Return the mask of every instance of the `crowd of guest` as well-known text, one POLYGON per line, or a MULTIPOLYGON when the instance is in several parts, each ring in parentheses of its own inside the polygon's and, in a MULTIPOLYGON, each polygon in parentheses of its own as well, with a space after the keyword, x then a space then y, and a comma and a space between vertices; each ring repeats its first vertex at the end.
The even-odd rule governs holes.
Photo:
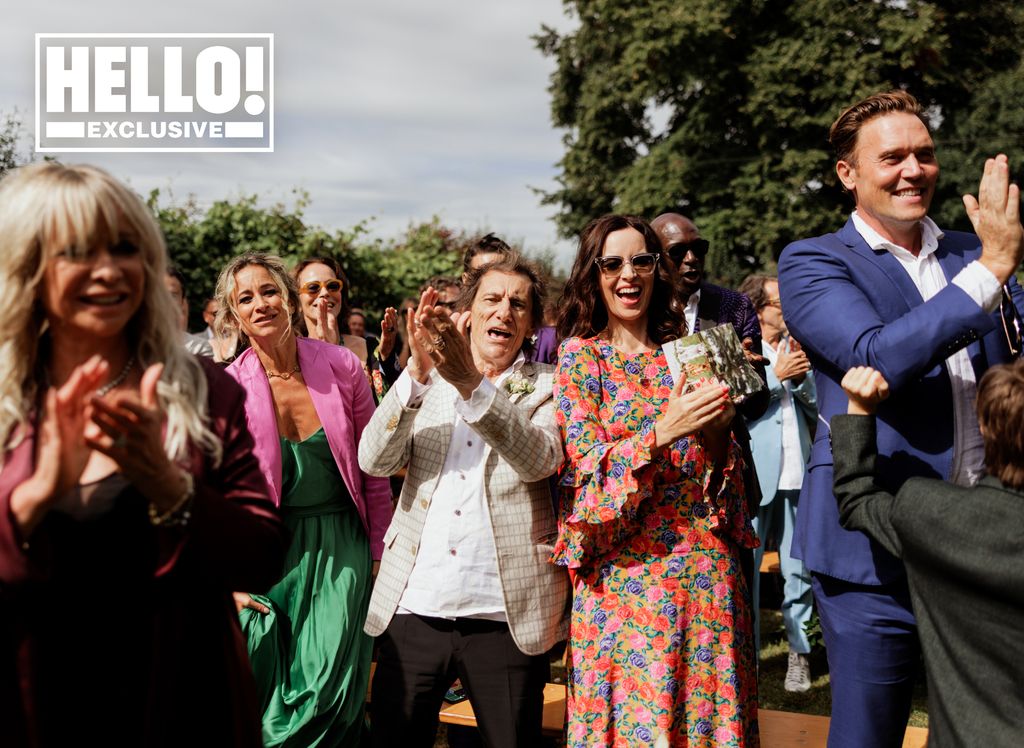
POLYGON ((1024 728, 1024 686, 1016 666, 1024 602, 1024 364, 1020 360, 1024 292, 1012 276, 1024 254, 1018 195, 1005 155, 987 160, 977 197, 963 198, 976 235, 940 230, 927 215, 939 170, 924 114, 912 96, 897 91, 868 97, 841 113, 830 131, 839 178, 856 206, 844 229, 786 247, 775 275, 751 275, 737 291, 707 281, 710 244, 686 215, 602 215, 583 228, 569 277, 559 291, 535 265, 493 233, 472 242, 459 275, 424 277, 417 296, 368 318, 336 257, 306 257, 291 267, 273 254, 244 252, 221 269, 200 333, 187 332, 188 291, 144 202, 100 168, 46 163, 20 168, 0 182, 0 293, 9 304, 0 332, 0 598, 3 602, 0 701, 4 745, 433 746, 445 695, 456 681, 472 703, 478 728, 450 734, 451 745, 539 746, 552 656, 566 651, 566 746, 758 746, 759 572, 766 547, 779 552, 789 692, 812 688, 807 625, 816 607, 825 639, 833 706, 829 746, 900 745, 920 652, 926 660, 934 745, 1014 745, 1024 728), (724 369, 704 336, 716 330, 733 342, 738 359, 724 369), (751 372, 755 387, 740 389, 732 368, 751 372))

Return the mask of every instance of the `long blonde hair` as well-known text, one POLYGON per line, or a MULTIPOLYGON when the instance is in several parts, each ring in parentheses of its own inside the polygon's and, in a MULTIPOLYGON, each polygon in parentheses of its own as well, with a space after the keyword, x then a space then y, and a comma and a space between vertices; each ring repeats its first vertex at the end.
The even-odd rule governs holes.
POLYGON ((214 323, 214 331, 218 336, 229 338, 235 335, 236 349, 230 353, 235 356, 250 345, 250 340, 241 328, 235 297, 237 273, 246 267, 257 266, 265 269, 281 293, 285 312, 291 324, 283 330, 282 337, 298 332, 302 321, 302 310, 296 281, 280 257, 266 253, 250 251, 234 257, 222 270, 216 286, 215 297, 218 303, 218 309, 214 323))
POLYGON ((166 243, 152 214, 136 195, 101 168, 85 165, 64 166, 53 162, 32 164, 10 172, 0 183, 0 296, 7 308, 0 318, 0 439, 7 448, 15 447, 22 437, 20 426, 27 422, 43 388, 45 361, 40 361, 41 343, 47 332, 47 324, 39 297, 46 264, 57 250, 84 257, 96 243, 129 240, 138 247, 145 271, 142 304, 123 332, 140 368, 162 362, 165 367, 156 393, 167 419, 164 447, 169 458, 177 462, 186 461, 192 443, 219 462, 222 454, 221 442, 208 426, 206 377, 199 362, 184 349, 178 324, 178 310, 164 284, 167 265, 166 243))

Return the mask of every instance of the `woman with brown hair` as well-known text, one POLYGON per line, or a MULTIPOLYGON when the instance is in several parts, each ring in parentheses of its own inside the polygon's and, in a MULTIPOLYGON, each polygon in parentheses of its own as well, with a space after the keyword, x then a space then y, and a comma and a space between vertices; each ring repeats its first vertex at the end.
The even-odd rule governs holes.
POLYGON ((397 312, 389 306, 382 321, 380 341, 372 335, 360 336, 348 334, 349 302, 349 282, 340 266, 334 259, 326 257, 312 257, 299 262, 293 273, 299 288, 302 313, 299 329, 311 338, 343 346, 352 351, 360 361, 373 391, 377 403, 400 374, 396 336, 397 312))
POLYGON ((739 551, 757 545, 743 497, 739 468, 740 453, 728 430, 734 411, 726 388, 714 383, 701 387, 673 381, 661 345, 678 336, 682 324, 656 234, 641 218, 612 215, 592 221, 582 232, 577 258, 561 299, 558 332, 562 338, 554 396, 567 456, 561 475, 560 532, 553 561, 570 569, 575 594, 571 620, 567 745, 583 747, 627 744, 752 746, 757 744, 755 668, 751 619, 739 551))
POLYGON ((0 184, 0 292, 6 308, 0 327, 0 437, 4 445, 0 490, 0 662, 0 712, 5 744, 43 746, 94 745, 180 746, 201 739, 210 745, 261 746, 256 690, 231 598, 233 588, 267 589, 279 576, 287 536, 268 497, 245 422, 242 389, 214 365, 187 353, 181 342, 176 307, 163 282, 168 261, 161 232, 141 199, 96 167, 40 163, 11 172, 0 184))

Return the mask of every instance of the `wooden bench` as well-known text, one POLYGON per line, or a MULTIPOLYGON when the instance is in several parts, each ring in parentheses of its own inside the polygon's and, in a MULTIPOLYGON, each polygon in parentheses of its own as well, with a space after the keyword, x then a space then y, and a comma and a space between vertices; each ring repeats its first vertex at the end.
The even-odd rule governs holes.
POLYGON ((768 551, 763 555, 759 569, 760 573, 781 573, 781 568, 778 551, 768 551))
MULTIPOLYGON (((829 717, 762 709, 758 716, 762 748, 825 748, 829 727, 829 717)), ((544 695, 543 731, 545 735, 556 737, 562 735, 564 728, 565 700, 566 687, 560 684, 548 683, 544 695)), ((450 724, 476 727, 476 719, 469 701, 465 700, 457 704, 445 704, 440 711, 440 721, 450 724)), ((908 727, 903 742, 903 748, 926 748, 928 731, 924 728, 908 727)))

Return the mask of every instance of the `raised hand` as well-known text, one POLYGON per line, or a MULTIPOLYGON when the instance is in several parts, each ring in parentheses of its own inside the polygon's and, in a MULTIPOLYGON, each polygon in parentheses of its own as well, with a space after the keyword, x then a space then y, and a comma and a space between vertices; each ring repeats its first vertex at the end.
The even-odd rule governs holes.
POLYGON ((879 404, 889 396, 889 386, 881 373, 870 367, 860 366, 851 368, 843 377, 841 384, 849 399, 847 414, 860 415, 873 415, 876 411, 879 404))
POLYGON ((684 369, 666 404, 663 414, 657 421, 655 427, 656 438, 655 443, 657 447, 667 446, 682 437, 697 432, 720 417, 732 406, 728 396, 728 388, 716 382, 706 382, 687 391, 685 373, 684 369))
POLYGON ((969 194, 962 196, 966 211, 982 244, 981 262, 1004 284, 1016 270, 1024 255, 1024 231, 1020 218, 1020 194, 1018 186, 1010 182, 1008 159, 1003 153, 986 161, 977 199, 969 194))
POLYGON ((780 382, 792 379, 799 383, 811 368, 807 355, 796 345, 787 346, 780 344, 777 350, 777 358, 774 367, 774 373, 780 382))
POLYGON ((11 511, 24 536, 28 536, 45 516, 55 500, 78 483, 89 459, 90 450, 85 437, 85 428, 90 414, 90 399, 93 393, 109 375, 109 365, 97 354, 75 369, 62 387, 47 390, 43 398, 43 406, 37 429, 35 469, 31 477, 13 490, 10 501, 11 511))
POLYGON ((338 326, 337 317, 330 311, 328 301, 325 297, 321 297, 312 302, 316 315, 308 330, 309 337, 315 339, 335 344, 340 344, 341 336, 338 326))
POLYGON ((457 312, 450 315, 441 307, 426 308, 419 318, 421 325, 419 332, 440 375, 457 389, 464 399, 468 399, 479 384, 484 375, 477 369, 472 352, 468 329, 470 318, 470 312, 457 312))
POLYGON ((398 313, 394 307, 386 307, 384 315, 381 324, 381 334, 379 350, 381 359, 387 359, 393 351, 397 336, 396 330, 398 313))
POLYGON ((420 334, 421 326, 420 317, 428 308, 432 308, 436 302, 438 295, 434 289, 428 288, 422 293, 418 307, 408 311, 406 321, 406 336, 410 349, 410 356, 406 367, 412 377, 422 384, 426 384, 434 364, 430 354, 429 343, 424 335, 420 334))
POLYGON ((138 392, 118 391, 104 397, 92 397, 92 428, 87 430, 86 441, 90 447, 115 461, 124 475, 141 493, 161 510, 169 509, 180 499, 188 488, 180 471, 168 458, 163 446, 163 427, 165 416, 157 396, 157 386, 164 367, 162 363, 149 366, 143 374, 138 392))

